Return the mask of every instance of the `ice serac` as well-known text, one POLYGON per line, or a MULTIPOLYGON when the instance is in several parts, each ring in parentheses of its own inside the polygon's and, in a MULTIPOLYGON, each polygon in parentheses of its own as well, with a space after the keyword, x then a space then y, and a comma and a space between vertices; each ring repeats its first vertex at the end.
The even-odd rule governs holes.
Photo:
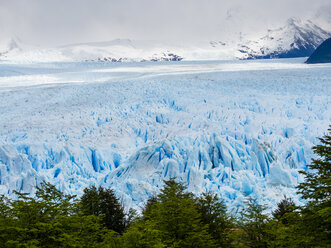
POLYGON ((121 156, 115 152, 95 149, 89 147, 68 145, 64 146, 54 145, 20 145, 16 147, 11 145, 0 146, 0 178, 1 192, 12 196, 14 190, 22 192, 34 192, 34 187, 44 180, 48 181, 58 186, 58 188, 67 192, 80 194, 84 188, 89 186, 91 183, 98 184, 103 181, 105 175, 119 166, 121 160, 121 156))
MULTIPOLYGON (((39 147, 34 145, 14 147, 9 145, 0 147, 0 181, 2 193, 12 195, 14 190, 25 192, 34 192, 34 187, 44 180, 48 181, 56 185, 60 189, 70 193, 81 194, 83 189, 91 184, 109 186, 115 189, 128 206, 142 207, 150 196, 158 193, 165 179, 175 178, 185 184, 191 192, 198 194, 208 191, 217 192, 234 211, 242 204, 246 195, 272 200, 273 196, 283 192, 294 192, 294 188, 299 179, 298 170, 294 167, 278 158, 275 153, 268 144, 255 139, 236 139, 230 136, 212 134, 214 135, 201 135, 194 137, 178 137, 174 139, 167 139, 153 144, 147 145, 137 151, 122 163, 121 156, 110 149, 101 151, 83 146, 45 146, 39 147)), ((304 163, 295 161, 296 166, 302 167, 304 163)))
POLYGON ((298 181, 298 171, 280 160, 272 150, 268 144, 262 143, 256 139, 242 140, 237 140, 229 136, 220 136, 215 134, 210 136, 186 137, 181 137, 174 140, 165 140, 159 143, 144 147, 131 156, 129 160, 120 167, 110 173, 107 179, 107 183, 120 190, 124 195, 129 195, 133 200, 140 194, 134 191, 132 186, 144 182, 146 188, 142 192, 150 195, 150 191, 156 193, 163 184, 163 179, 176 178, 185 183, 190 191, 197 194, 208 191, 217 192, 233 207, 243 200, 245 195, 252 195, 256 197, 260 197, 264 194, 272 199, 272 194, 276 194, 283 187, 292 192, 298 181))

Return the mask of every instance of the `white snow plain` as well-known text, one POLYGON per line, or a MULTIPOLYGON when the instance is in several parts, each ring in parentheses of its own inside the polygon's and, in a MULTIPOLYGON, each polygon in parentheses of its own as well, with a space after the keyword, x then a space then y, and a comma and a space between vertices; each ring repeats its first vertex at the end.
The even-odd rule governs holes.
POLYGON ((260 203, 267 204, 272 208, 285 194, 300 203, 294 187, 304 179, 297 171, 305 169, 313 156, 311 147, 319 142, 317 138, 325 134, 331 121, 331 64, 315 65, 304 65, 304 58, 294 59, 244 61, 201 61, 126 63, 41 63, 17 64, 0 62, 0 193, 13 196, 13 190, 33 193, 35 186, 43 180, 49 181, 65 192, 80 195, 85 187, 96 185, 112 187, 127 207, 141 208, 149 197, 158 193, 165 179, 175 177, 186 184, 189 190, 197 194, 207 191, 214 191, 226 202, 231 211, 235 212, 243 203, 246 195, 258 198, 260 203))

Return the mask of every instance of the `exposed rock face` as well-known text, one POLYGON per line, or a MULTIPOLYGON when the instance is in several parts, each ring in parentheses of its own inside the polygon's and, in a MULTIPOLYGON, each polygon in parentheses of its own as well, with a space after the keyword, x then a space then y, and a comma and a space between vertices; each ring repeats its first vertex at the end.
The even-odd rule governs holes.
POLYGON ((331 38, 325 40, 313 53, 308 59, 308 60, 305 62, 309 64, 320 63, 331 63, 331 38))

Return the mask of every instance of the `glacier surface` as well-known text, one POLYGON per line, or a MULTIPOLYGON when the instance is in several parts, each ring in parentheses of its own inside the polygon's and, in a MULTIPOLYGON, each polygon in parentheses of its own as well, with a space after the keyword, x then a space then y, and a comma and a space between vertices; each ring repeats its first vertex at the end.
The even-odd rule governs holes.
POLYGON ((297 203, 301 201, 295 193, 295 186, 304 179, 297 171, 305 169, 313 156, 311 148, 326 131, 331 121, 331 64, 309 65, 303 63, 306 58, 290 59, 243 61, 198 61, 113 64, 115 63, 39 63, 15 64, 4 61, 0 62, 0 193, 12 196, 14 190, 34 193, 34 187, 45 179, 67 193, 82 195, 82 190, 90 185, 100 185, 113 188, 126 205, 139 210, 150 196, 158 193, 165 179, 175 177, 186 184, 191 191, 197 194, 207 191, 213 191, 220 195, 234 213, 243 204, 246 195, 258 198, 261 203, 273 206, 285 195, 293 197, 297 203))

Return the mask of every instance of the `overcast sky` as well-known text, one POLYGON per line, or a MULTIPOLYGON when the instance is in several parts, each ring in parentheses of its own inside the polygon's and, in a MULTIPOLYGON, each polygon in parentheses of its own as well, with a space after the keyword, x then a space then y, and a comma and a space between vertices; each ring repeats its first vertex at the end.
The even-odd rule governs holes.
POLYGON ((173 40, 177 41, 223 39, 227 35, 241 32, 253 34, 264 31, 268 28, 274 28, 285 24, 286 20, 290 17, 315 20, 328 20, 331 24, 331 0, 0 0, 0 40, 5 39, 14 35, 26 42, 44 45, 56 45, 80 42, 111 40, 117 38, 126 38, 144 40, 173 40))

